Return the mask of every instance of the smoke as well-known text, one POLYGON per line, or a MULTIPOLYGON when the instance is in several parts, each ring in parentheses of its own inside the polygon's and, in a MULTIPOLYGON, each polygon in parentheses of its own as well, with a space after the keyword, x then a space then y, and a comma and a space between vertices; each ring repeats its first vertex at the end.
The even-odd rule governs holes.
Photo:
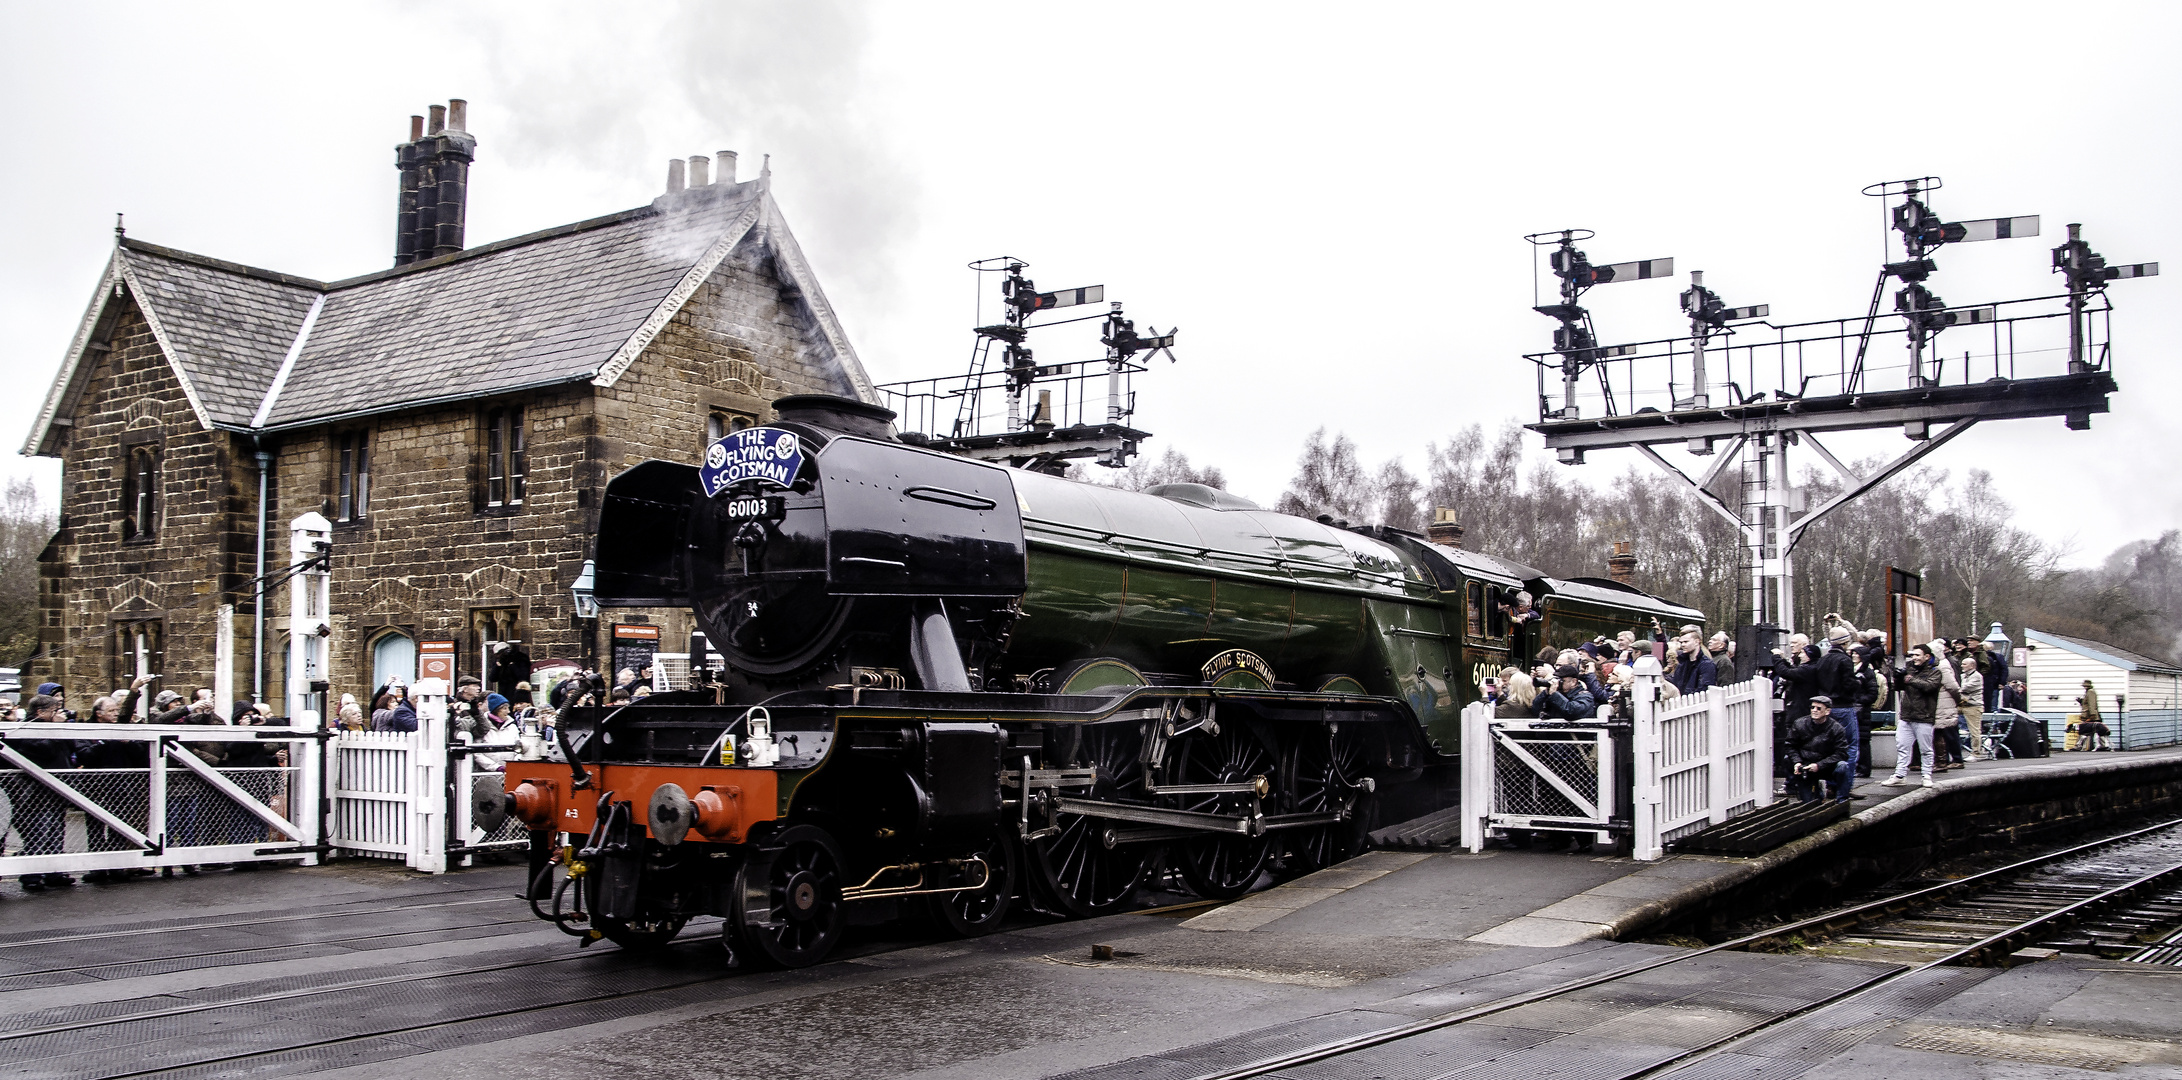
MULTIPOLYGON (((918 193, 881 106, 888 98, 867 60, 872 45, 868 5, 843 1, 730 0, 633 6, 538 5, 512 24, 499 8, 469 9, 470 30, 497 43, 486 59, 493 98, 476 94, 472 124, 488 152, 518 173, 586 174, 596 190, 583 193, 589 203, 564 210, 582 217, 648 200, 664 191, 668 159, 732 149, 739 153, 738 179, 755 179, 769 154, 777 180, 772 191, 828 291, 875 300, 890 291, 887 253, 909 236, 918 193), (596 202, 610 193, 622 200, 618 206, 596 202)), ((686 240, 693 261, 726 220, 707 212, 686 240)), ((852 312, 862 304, 840 302, 835 306, 852 312)))

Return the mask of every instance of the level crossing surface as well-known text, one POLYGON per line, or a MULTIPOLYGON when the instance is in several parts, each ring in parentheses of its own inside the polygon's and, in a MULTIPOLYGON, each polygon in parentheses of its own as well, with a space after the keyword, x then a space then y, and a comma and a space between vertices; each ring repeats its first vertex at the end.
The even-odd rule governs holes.
MULTIPOLYGON (((1678 954, 1676 945, 1621 939, 1747 873, 1758 860, 1676 855, 1650 864, 1596 853, 1492 849, 1482 853, 1377 852, 1229 904, 1071 922, 1027 919, 990 938, 947 942, 913 930, 859 933, 836 961, 794 973, 723 968, 713 920, 701 920, 657 958, 581 948, 528 915, 518 865, 493 863, 432 877, 369 860, 21 893, 12 881, 0 887, 0 1074, 25 1077, 300 1075, 461 1077, 484 1072, 712 1077, 962 1076, 1192 1076, 1285 1047, 1359 1034, 1678 954)), ((2182 978, 2171 969, 2062 956, 2016 970, 1919 978, 1881 1023, 1868 1017, 1825 1034, 1827 1069, 1852 1061, 1947 1076, 1978 1062, 2036 1063, 2056 1075, 2182 1075, 2182 978)), ((1855 956, 1734 954, 1702 959, 1702 1000, 1663 975, 1616 991, 1510 1009, 1437 1050, 1506 1048, 1540 1071, 1539 1055, 1592 1051, 1597 1064, 1684 1045, 1768 1003, 1816 990, 1895 967, 1855 956)), ((1955 785, 2017 784, 2027 799, 2051 776, 2151 766, 2182 754, 2171 750, 1977 763, 1928 789, 1867 787, 1856 816, 1882 822, 1955 785)))

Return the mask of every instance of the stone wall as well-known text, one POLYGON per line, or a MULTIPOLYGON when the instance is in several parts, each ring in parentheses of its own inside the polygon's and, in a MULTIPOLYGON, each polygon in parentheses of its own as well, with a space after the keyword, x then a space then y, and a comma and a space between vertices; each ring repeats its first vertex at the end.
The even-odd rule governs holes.
MULTIPOLYGON (((772 399, 791 393, 846 393, 849 383, 754 244, 719 269, 611 388, 584 384, 389 416, 284 435, 276 471, 280 507, 269 549, 285 557, 290 519, 314 508, 331 519, 337 481, 336 435, 362 427, 372 435, 372 492, 364 521, 334 525, 333 692, 369 695, 374 643, 387 633, 457 641, 460 671, 475 672, 479 645, 471 629, 476 610, 515 608, 531 658, 587 659, 605 647, 605 627, 616 621, 658 623, 664 651, 680 652, 692 623, 681 609, 607 609, 593 641, 573 617, 570 589, 590 551, 601 496, 610 477, 646 459, 698 462, 711 413, 765 421, 772 399), (487 411, 513 405, 524 408, 528 470, 525 504, 517 511, 481 507, 487 411)), ((276 624, 268 639, 270 695, 276 696, 285 665, 285 641, 276 624)), ((286 613, 285 593, 271 603, 276 617, 286 613)))
MULTIPOLYGON (((72 706, 83 712, 92 696, 114 687, 111 634, 116 621, 160 619, 164 636, 163 686, 186 693, 213 680, 216 615, 254 571, 255 464, 248 451, 229 434, 204 431, 141 313, 132 303, 119 313, 106 340, 92 346, 95 363, 62 448, 62 527, 40 561, 41 647, 23 681, 59 681, 72 693, 72 706), (127 454, 138 445, 153 447, 160 461, 159 513, 151 537, 124 541, 122 496, 127 454)), ((238 671, 238 688, 247 687, 247 656, 238 671)), ((247 642, 247 616, 240 616, 241 642, 247 642)))

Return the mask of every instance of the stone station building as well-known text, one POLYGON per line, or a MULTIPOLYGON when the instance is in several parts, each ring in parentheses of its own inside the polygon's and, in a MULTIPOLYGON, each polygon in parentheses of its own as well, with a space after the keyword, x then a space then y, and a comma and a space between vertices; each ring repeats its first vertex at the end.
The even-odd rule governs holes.
MULTIPOLYGON (((703 157, 674 163, 667 194, 639 208, 463 250, 464 187, 474 148, 457 103, 396 151, 403 178, 395 268, 325 283, 165 248, 121 236, 22 452, 62 460, 61 528, 41 558, 41 647, 23 681, 61 681, 82 704, 145 668, 178 692, 213 684, 221 606, 232 604, 237 698, 262 676, 267 700, 282 701, 286 589, 268 593, 262 669, 253 664, 254 578, 288 563, 288 521, 314 510, 332 522, 331 693, 365 695, 392 674, 414 677, 417 641, 454 640, 460 671, 475 672, 487 641, 514 641, 536 659, 600 656, 599 628, 575 619, 570 589, 589 553, 605 482, 649 457, 696 464, 710 437, 768 418, 769 401, 792 392, 875 398, 868 379, 770 194, 770 177, 737 183, 732 154, 722 152, 717 183, 703 157)), ((666 651, 688 631, 686 611, 614 612, 613 620, 659 623, 666 651)))

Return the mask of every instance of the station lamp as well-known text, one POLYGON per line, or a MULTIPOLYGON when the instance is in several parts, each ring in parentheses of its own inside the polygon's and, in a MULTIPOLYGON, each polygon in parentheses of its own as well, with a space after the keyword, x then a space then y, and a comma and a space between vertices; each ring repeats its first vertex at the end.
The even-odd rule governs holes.
POLYGON ((571 588, 575 616, 579 619, 595 619, 599 617, 600 609, 595 594, 595 565, 593 560, 586 560, 571 588))
POLYGON ((1994 655, 2004 662, 2009 662, 2012 643, 2003 628, 2003 624, 1996 621, 1991 624, 1991 629, 1984 641, 1994 655))

